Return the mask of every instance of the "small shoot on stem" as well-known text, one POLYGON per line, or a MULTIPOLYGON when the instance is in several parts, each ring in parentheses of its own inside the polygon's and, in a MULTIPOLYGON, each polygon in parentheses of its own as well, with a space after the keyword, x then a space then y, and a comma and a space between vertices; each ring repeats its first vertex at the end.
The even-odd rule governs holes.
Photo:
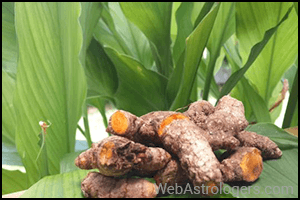
POLYGON ((40 121, 39 124, 42 130, 40 133, 41 139, 39 143, 40 147, 41 147, 36 159, 36 161, 37 161, 44 147, 45 143, 45 136, 47 133, 47 128, 48 128, 53 124, 48 120, 46 121, 50 124, 49 125, 45 122, 44 121, 40 121))

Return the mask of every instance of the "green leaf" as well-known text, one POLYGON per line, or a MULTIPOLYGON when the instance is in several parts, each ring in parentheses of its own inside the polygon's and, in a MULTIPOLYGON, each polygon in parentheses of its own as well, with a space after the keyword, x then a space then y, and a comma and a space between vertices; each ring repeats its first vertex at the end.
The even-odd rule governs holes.
POLYGON ((177 9, 176 14, 177 31, 177 35, 176 40, 173 47, 173 53, 174 63, 177 63, 178 59, 179 61, 180 55, 184 52, 185 46, 185 41, 188 36, 189 36, 193 29, 193 25, 191 20, 191 16, 193 7, 193 3, 191 2, 182 2, 179 8, 177 9))
MULTIPOLYGON (((268 108, 265 101, 262 98, 249 83, 247 79, 243 76, 240 82, 236 85, 235 89, 239 91, 233 91, 231 95, 236 98, 243 101, 243 102, 245 109, 245 116, 250 116, 252 110, 257 121, 258 122, 271 122, 271 119, 268 108), (247 109, 248 104, 251 108, 251 110, 247 109)), ((241 62, 241 60, 238 52, 234 45, 234 42, 231 37, 224 45, 226 57, 232 68, 233 72, 238 71, 241 67, 242 60, 241 62)))
MULTIPOLYGON (((93 37, 93 33, 96 26, 100 18, 103 7, 100 2, 81 2, 81 14, 79 19, 80 21, 80 26, 81 24, 83 38, 82 51, 81 53, 84 58, 85 54, 85 53, 88 48, 91 41, 93 37)), ((85 64, 84 60, 82 60, 82 64, 84 65, 85 64)))
POLYGON ((50 174, 54 174, 59 173, 59 163, 60 159, 65 153, 74 151, 76 127, 82 112, 82 107, 86 94, 86 83, 83 69, 80 64, 78 56, 82 45, 82 34, 78 18, 80 14, 80 3, 16 3, 16 27, 20 52, 19 57, 17 77, 16 92, 14 99, 14 105, 18 113, 17 117, 16 132, 16 145, 27 172, 29 184, 35 183, 40 177, 39 171, 42 167, 40 162, 34 163, 39 150, 38 141, 38 135, 40 131, 39 121, 49 121, 53 124, 48 128, 46 138, 47 148, 48 166, 50 174))
POLYGON ((246 130, 255 132, 261 135, 267 136, 268 137, 276 143, 281 150, 284 150, 292 148, 297 148, 298 146, 298 138, 289 134, 285 131, 282 129, 271 123, 256 123, 258 124, 248 126, 246 129, 246 130))
POLYGON ((186 106, 190 97, 192 89, 197 73, 198 67, 202 58, 202 54, 211 31, 219 9, 219 5, 212 10, 199 24, 195 30, 189 36, 186 41, 186 46, 184 64, 184 69, 176 68, 174 70, 183 70, 180 86, 176 96, 171 106, 170 110, 174 110, 181 107, 186 106))
MULTIPOLYGON (((271 43, 268 43, 269 41, 276 32, 279 26, 288 18, 290 13, 292 9, 292 7, 289 8, 289 9, 281 20, 277 25, 270 29, 266 31, 262 40, 254 45, 252 48, 247 61, 241 69, 232 74, 223 87, 220 96, 220 98, 225 95, 228 94, 250 67, 256 60, 258 57, 262 58, 261 53, 266 45, 271 43)), ((262 74, 260 70, 256 70, 256 72, 255 79, 259 82, 265 84, 266 83, 265 78, 261 78, 267 76, 262 74)), ((259 90, 259 94, 264 97, 266 96, 260 92, 262 90, 259 90)), ((252 77, 246 76, 251 79, 249 81, 253 81, 252 77)), ((266 71, 271 72, 267 70, 271 69, 269 67, 266 71)), ((265 98, 263 99, 267 100, 270 98, 265 98)), ((277 84, 279 80, 275 79, 277 80, 276 84, 277 84)), ((273 79, 272 77, 272 82, 274 82, 273 79)), ((281 70, 283 68, 280 68, 280 72, 281 70)), ((239 27, 238 23, 237 26, 239 27)), ((266 69, 266 67, 263 68, 266 69)), ((262 65, 265 66, 267 65, 262 65)), ((275 76, 274 79, 276 78, 275 76)))
POLYGON ((16 73, 17 69, 17 63, 18 49, 17 45, 15 28, 14 19, 14 2, 2 2, 2 69, 3 69, 14 78, 15 78, 16 73))
POLYGON ((13 97, 15 86, 15 79, 13 78, 2 68, 2 116, 6 116, 2 118, 2 141, 10 145, 14 145, 15 143, 15 136, 16 118, 15 111, 13 105, 13 97))
POLYGON ((149 70, 152 66, 154 61, 151 52, 149 41, 139 28, 138 28, 124 16, 123 11, 122 11, 118 2, 109 2, 108 5, 103 5, 103 9, 102 17, 98 24, 94 33, 96 38, 103 46, 107 46, 113 48, 120 53, 123 53, 131 56, 139 61, 149 70))
POLYGON ((76 170, 67 173, 59 174, 45 177, 36 183, 26 191, 25 192, 21 197, 22 198, 81 198, 84 196, 83 195, 80 188, 81 188, 81 180, 87 175, 89 171, 87 170, 76 170))
POLYGON ((170 31, 171 27, 171 22, 172 2, 121 2, 120 4, 124 14, 127 18, 129 20, 135 24, 146 36, 150 40, 154 54, 158 59, 156 59, 156 66, 159 72, 168 77, 171 72, 173 68, 172 64, 171 51, 170 47, 171 43, 170 31))
POLYGON ((27 179, 26 174, 18 170, 7 170, 2 168, 2 195, 11 193, 23 190, 28 188, 27 185, 27 179))
POLYGON ((234 15, 235 3, 231 3, 227 2, 228 3, 220 3, 221 5, 212 30, 208 42, 207 47, 210 52, 210 56, 209 63, 207 67, 205 83, 203 93, 203 100, 208 100, 208 96, 212 79, 214 78, 213 74, 217 59, 219 57, 221 48, 224 42, 234 33, 235 27, 235 20, 234 15))
POLYGON ((75 164, 75 162, 74 162, 76 158, 77 158, 79 154, 83 152, 84 151, 76 151, 78 152, 69 153, 64 155, 61 160, 60 163, 60 174, 61 174, 73 171, 79 170, 79 169, 75 164))
POLYGON ((15 28, 14 21, 14 2, 2 2, 2 116, 6 116, 2 118, 2 141, 6 143, 11 145, 15 143, 15 126, 16 120, 15 111, 12 103, 13 99, 16 78, 18 50, 17 45, 15 28))
POLYGON ((296 11, 296 12, 298 16, 298 2, 294 2, 294 7, 296 11))
POLYGON ((269 101, 272 94, 273 90, 282 77, 285 71, 294 63, 298 53, 298 17, 296 13, 292 2, 243 2, 237 3, 236 10, 237 36, 239 40, 240 51, 244 66, 246 66, 250 60, 251 53, 253 57, 255 52, 257 59, 251 61, 252 67, 248 69, 246 76, 250 82, 256 86, 259 94, 263 97, 265 101, 269 101), (251 49, 255 44, 262 40, 262 38, 270 40, 266 44, 260 43, 264 48, 256 52, 251 49), (246 60, 249 57, 246 64, 245 64, 246 60), (251 51, 250 56, 248 56, 250 51, 251 51), (264 36, 265 30, 267 32, 264 36), (272 35, 271 32, 275 32, 272 35))
POLYGON ((160 110, 166 110, 166 104, 164 96, 165 92, 166 79, 164 77, 153 71, 146 69, 142 64, 130 57, 122 54, 120 54, 113 49, 107 47, 105 50, 108 55, 116 67, 119 80, 119 86, 116 93, 114 97, 116 101, 117 108, 126 110, 133 113, 137 115, 142 115, 147 113, 151 111, 160 110))
POLYGON ((116 74, 116 70, 112 62, 105 52, 101 45, 94 39, 90 43, 89 49, 88 47, 86 58, 85 73, 87 78, 88 90, 87 97, 98 96, 103 96, 108 98, 112 98, 117 89, 118 85, 118 79, 116 74))
POLYGON ((108 125, 108 121, 106 115, 105 105, 107 100, 106 99, 101 97, 102 96, 98 96, 94 97, 91 97, 86 99, 87 103, 88 104, 89 104, 97 108, 99 111, 103 119, 103 123, 105 126, 106 128, 108 125))
POLYGON ((10 145, 6 143, 2 142, 2 164, 5 165, 10 165, 23 166, 20 155, 19 155, 15 145, 10 145))
POLYGON ((197 18, 194 23, 194 25, 195 29, 197 26, 202 20, 205 16, 211 9, 215 3, 216 2, 205 2, 197 18))
POLYGON ((285 114, 283 123, 282 128, 287 128, 291 126, 291 124, 293 117, 294 113, 298 111, 296 108, 296 107, 298 103, 298 67, 296 72, 292 87, 292 89, 289 98, 287 108, 285 114))

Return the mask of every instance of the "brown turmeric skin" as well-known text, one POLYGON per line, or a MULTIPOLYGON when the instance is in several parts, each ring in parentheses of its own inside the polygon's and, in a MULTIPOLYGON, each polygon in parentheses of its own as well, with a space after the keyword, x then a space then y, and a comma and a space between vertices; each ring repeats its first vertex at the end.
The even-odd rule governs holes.
POLYGON ((203 134, 209 142, 213 150, 223 149, 230 150, 235 148, 240 145, 240 141, 234 137, 237 133, 247 127, 248 123, 244 115, 244 108, 242 102, 238 101, 228 95, 221 98, 218 103, 216 107, 214 107, 208 102, 203 100, 192 103, 189 108, 184 114, 188 116, 197 126, 204 130, 203 134))
POLYGON ((209 181, 220 182, 222 177, 219 167, 219 163, 212 150, 208 142, 205 138, 201 132, 202 130, 193 123, 189 118, 182 114, 178 113, 179 114, 173 114, 167 117, 159 124, 154 123, 154 127, 158 127, 158 130, 156 130, 162 142, 165 149, 170 152, 178 156, 181 166, 187 174, 191 182, 196 186, 200 186, 205 183, 209 181))
POLYGON ((242 131, 237 134, 237 137, 240 141, 242 146, 253 147, 255 147, 259 149, 262 153, 262 157, 265 159, 274 159, 279 158, 282 156, 282 152, 274 142, 267 137, 265 136, 260 135, 254 132, 244 131, 242 131))
POLYGON ((261 156, 261 151, 254 147, 240 147, 236 149, 235 149, 232 154, 221 162, 221 169, 223 176, 223 181, 225 182, 240 181, 252 182, 258 179, 263 169, 263 160, 261 156))
POLYGON ((101 174, 108 176, 120 176, 126 174, 132 170, 135 170, 138 175, 149 175, 154 173, 158 170, 162 169, 171 159, 171 155, 162 148, 157 148, 147 147, 141 144, 134 142, 122 137, 116 136, 112 136, 102 140, 102 141, 96 144, 93 144, 92 148, 82 153, 77 157, 75 161, 75 165, 82 169, 92 169, 97 168, 101 174))
POLYGON ((81 183, 81 189, 85 197, 92 198, 152 198, 156 197, 155 184, 152 183, 144 179, 140 178, 129 178, 121 179, 112 177, 108 177, 96 172, 90 172, 81 183))
POLYGON ((155 180, 157 185, 162 184, 164 187, 165 183, 167 187, 171 186, 175 186, 175 184, 182 186, 188 183, 189 181, 188 177, 184 170, 182 168, 179 161, 178 160, 173 158, 165 167, 157 172, 154 177, 155 180))
POLYGON ((182 113, 170 111, 157 111, 138 117, 126 111, 120 110, 114 113, 109 120, 107 131, 115 135, 107 138, 96 144, 90 149, 78 156, 75 162, 77 166, 83 169, 89 169, 98 168, 100 173, 90 175, 81 183, 85 185, 82 190, 87 197, 141 197, 137 195, 149 197, 154 197, 151 189, 153 185, 133 179, 120 179, 120 176, 126 174, 152 177, 154 175, 157 184, 167 184, 167 186, 184 185, 191 182, 195 186, 209 186, 208 192, 201 195, 213 195, 215 191, 211 191, 211 189, 217 190, 221 182, 243 181, 252 182, 258 179, 263 169, 263 158, 279 158, 282 154, 278 146, 267 137, 259 135, 253 132, 243 131, 249 125, 244 115, 244 108, 241 102, 227 95, 220 99, 215 108, 208 101, 198 101, 191 104, 186 112, 182 113), (221 156, 220 162, 216 157, 213 151, 226 148, 227 157, 221 156), (132 192, 128 192, 130 185, 136 189, 132 192), (111 185, 101 186, 105 180, 111 185), (141 184, 140 189, 135 185, 136 181, 141 184), (100 182, 95 184, 91 181, 100 182))

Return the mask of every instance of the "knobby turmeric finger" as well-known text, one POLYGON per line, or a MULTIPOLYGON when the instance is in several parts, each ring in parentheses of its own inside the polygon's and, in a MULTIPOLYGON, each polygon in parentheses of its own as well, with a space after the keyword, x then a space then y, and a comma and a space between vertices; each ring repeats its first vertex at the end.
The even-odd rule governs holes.
POLYGON ((104 139, 100 142, 96 144, 93 144, 92 148, 80 154, 75 160, 75 165, 82 169, 89 169, 98 168, 100 173, 107 176, 120 176, 126 174, 132 170, 136 170, 136 173, 140 175, 147 175, 152 174, 164 167, 171 159, 171 155, 162 148, 155 148, 147 147, 141 144, 134 142, 122 137, 118 136, 111 136, 104 139))
POLYGON ((260 135, 254 132, 246 131, 242 131, 237 134, 237 139, 239 139, 241 143, 242 146, 255 147, 262 151, 262 156, 264 159, 268 159, 279 158, 282 156, 282 152, 274 142, 269 138, 265 136, 260 135))
POLYGON ((252 182, 256 180, 257 180, 261 173, 263 169, 263 160, 261 156, 261 151, 254 147, 239 147, 227 158, 222 161, 221 164, 221 170, 223 174, 223 182, 242 181, 252 182))
POLYGON ((200 186, 205 183, 209 181, 220 182, 222 178, 221 172, 219 168, 219 162, 217 159, 208 142, 201 132, 202 130, 198 127, 184 115, 179 113, 168 116, 158 125, 153 127, 160 127, 157 131, 165 149, 170 152, 178 156, 181 166, 187 174, 190 180, 194 186, 200 186))
POLYGON ((81 184, 81 189, 85 197, 94 198, 152 198, 156 197, 156 185, 144 179, 140 178, 129 178, 121 179, 112 177, 108 177, 96 172, 89 172, 87 176, 84 179, 81 184))
POLYGON ((243 104, 239 101, 229 96, 225 96, 220 99, 218 104, 215 108, 208 102, 203 100, 192 103, 189 108, 184 114, 190 118, 197 126, 204 130, 203 133, 204 136, 208 141, 213 150, 223 149, 230 150, 235 148, 239 146, 240 144, 239 140, 234 137, 238 131, 245 128, 248 124, 248 123, 244 116, 244 109, 243 104))
POLYGON ((126 111, 120 110, 118 110, 110 117, 108 126, 106 130, 106 131, 115 135, 117 135, 125 137, 133 141, 134 135, 139 129, 142 123, 140 118, 126 111))

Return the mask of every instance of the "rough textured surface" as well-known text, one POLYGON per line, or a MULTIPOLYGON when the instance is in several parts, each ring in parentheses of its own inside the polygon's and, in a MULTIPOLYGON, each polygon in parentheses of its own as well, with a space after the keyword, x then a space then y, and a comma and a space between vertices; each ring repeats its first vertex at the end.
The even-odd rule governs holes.
POLYGON ((174 114, 165 118, 161 124, 159 125, 159 129, 155 131, 157 131, 163 143, 164 148, 170 152, 178 156, 180 162, 182 167, 187 174, 191 182, 196 186, 200 186, 205 183, 209 181, 220 182, 222 178, 221 172, 219 168, 219 163, 208 142, 203 135, 198 127, 183 114, 174 114))
POLYGON ((168 186, 175 186, 175 184, 182 186, 189 182, 189 179, 187 175, 183 169, 182 168, 179 161, 176 159, 172 159, 166 166, 166 167, 158 171, 154 177, 155 180, 157 185, 161 184, 162 185, 164 186, 165 184, 168 186))
POLYGON ((138 178, 131 178, 121 179, 104 176, 99 173, 95 172, 90 172, 81 183, 81 189, 85 197, 94 198, 152 198, 156 197, 155 184, 152 183, 144 179, 138 178))
POLYGON ((258 179, 263 169, 263 158, 278 158, 283 154, 276 144, 267 137, 243 130, 249 125, 244 115, 244 108, 241 102, 227 95, 220 99, 215 108, 208 101, 198 101, 191 104, 186 112, 182 113, 170 111, 155 111, 139 117, 122 110, 115 112, 110 119, 107 131, 118 136, 112 136, 103 140, 97 144, 93 144, 92 148, 78 156, 75 162, 78 167, 85 169, 98 168, 101 174, 89 174, 83 182, 82 190, 87 197, 154 197, 153 190, 153 184, 136 179, 121 179, 117 177, 128 173, 127 177, 131 175, 154 177, 157 183, 169 186, 184 185, 191 182, 195 186, 208 186, 208 192, 201 195, 213 195, 215 190, 220 186, 220 182, 243 181, 252 182, 258 179), (223 149, 228 150, 218 160, 213 151, 223 149), (101 175, 116 177, 106 177, 101 175))
POLYGON ((208 141, 213 150, 223 149, 230 150, 235 148, 239 146, 240 144, 239 140, 234 137, 240 127, 240 123, 244 123, 243 126, 244 126, 248 123, 244 117, 240 119, 234 116, 239 116, 244 115, 244 107, 240 105, 241 102, 227 96, 222 97, 215 109, 209 102, 203 100, 201 101, 194 102, 184 114, 190 118, 198 127, 205 131, 202 131, 203 135, 208 141), (233 106, 237 104, 237 107, 233 106), (228 101, 228 105, 226 104, 228 101))
POLYGON ((245 129, 248 125, 249 124, 245 117, 244 112, 244 107, 241 101, 237 101, 239 100, 233 98, 228 95, 226 95, 220 99, 216 107, 215 108, 215 112, 207 118, 207 127, 210 132, 217 132, 218 130, 222 130, 229 135, 235 135, 239 132, 245 129))
POLYGON ((223 182, 242 181, 252 182, 256 180, 257 180, 261 173, 263 169, 263 160, 261 156, 261 151, 254 147, 242 147, 235 149, 233 153, 227 158, 222 161, 221 164, 221 170, 223 174, 223 182))
POLYGON ((143 120, 143 124, 142 124, 138 133, 137 133, 135 138, 134 141, 140 142, 147 145, 154 146, 162 146, 162 143, 160 139, 156 130, 157 127, 154 127, 155 124, 160 124, 166 116, 168 116, 172 114, 174 114, 177 112, 169 111, 154 111, 140 117, 141 120, 143 120))
POLYGON ((202 128, 203 129, 207 129, 206 122, 208 116, 214 113, 215 109, 208 101, 202 100, 201 101, 197 101, 191 104, 186 112, 184 112, 184 115, 188 116, 197 126, 202 128))
POLYGON ((125 138, 117 136, 113 136, 106 138, 97 144, 93 144, 92 148, 82 153, 77 157, 75 161, 75 165, 82 169, 89 169, 98 168, 100 173, 107 176, 118 176, 123 175, 127 173, 133 169, 140 173, 138 174, 151 174, 161 169, 169 162, 171 158, 170 154, 163 149, 159 148, 150 148, 138 143, 136 143, 125 138))
POLYGON ((237 137, 240 141, 242 146, 253 147, 255 147, 262 151, 262 157, 266 159, 280 158, 282 156, 282 152, 274 142, 267 137, 265 136, 260 135, 254 132, 244 131, 242 131, 237 134, 237 137))

